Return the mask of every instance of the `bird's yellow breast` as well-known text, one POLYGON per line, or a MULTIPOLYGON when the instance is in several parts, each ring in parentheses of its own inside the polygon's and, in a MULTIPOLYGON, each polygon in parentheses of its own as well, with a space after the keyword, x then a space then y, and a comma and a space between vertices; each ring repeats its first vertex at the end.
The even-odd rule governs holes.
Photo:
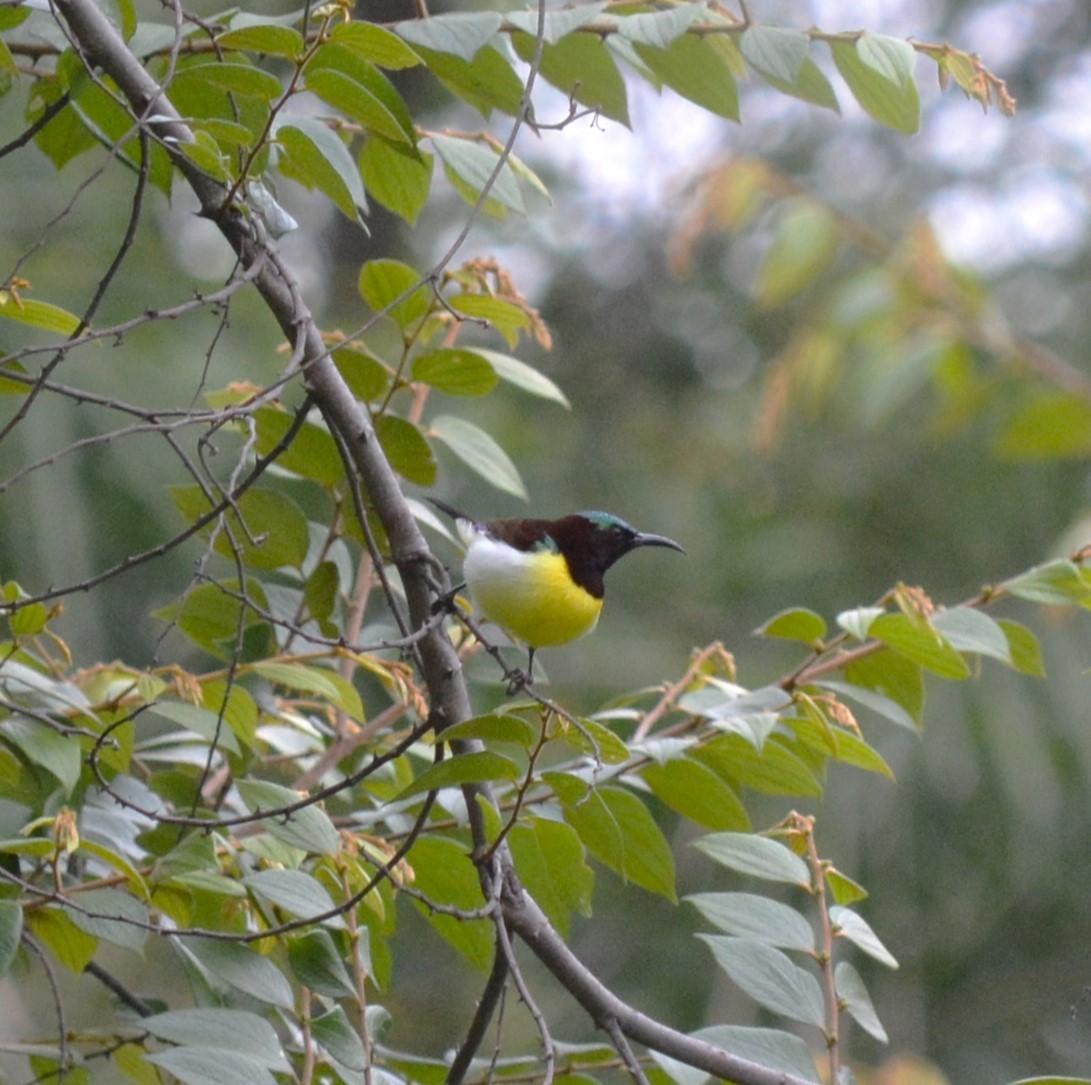
POLYGON ((464 573, 467 585, 477 605, 484 614, 511 635, 534 648, 563 644, 583 636, 594 628, 602 608, 602 600, 594 597, 571 579, 565 556, 544 549, 530 552, 519 551, 480 533, 470 542, 464 562, 464 573))

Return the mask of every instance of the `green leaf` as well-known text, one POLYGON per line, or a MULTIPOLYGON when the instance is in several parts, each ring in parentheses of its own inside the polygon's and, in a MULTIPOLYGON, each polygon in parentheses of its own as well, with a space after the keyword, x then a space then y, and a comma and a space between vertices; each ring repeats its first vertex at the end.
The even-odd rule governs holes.
POLYGON ((1012 666, 1021 672, 1036 677, 1045 677, 1045 670, 1040 646, 1037 638, 1033 632, 1021 624, 1005 619, 1000 619, 998 623, 1007 639, 1012 666))
POLYGON ((27 927, 61 964, 76 974, 80 974, 93 957, 98 946, 99 939, 77 926, 62 908, 45 907, 28 912, 25 917, 27 927))
POLYGON ((721 931, 782 948, 811 954, 815 953, 814 933, 808 920, 793 908, 781 902, 753 894, 736 892, 724 893, 709 892, 690 895, 683 899, 698 909, 704 917, 721 931))
POLYGON ((555 737, 562 740, 594 759, 609 764, 623 764, 630 759, 630 751, 625 742, 606 725, 594 719, 585 718, 580 721, 580 726, 567 725, 559 729, 555 737))
POLYGON ((356 991, 341 954, 327 930, 315 929, 287 940, 288 956, 293 972, 302 984, 319 994, 332 998, 355 997, 356 991))
MULTIPOLYGON (((324 428, 308 421, 303 423, 290 444, 279 455, 276 462, 281 469, 312 480, 329 489, 344 479, 344 466, 334 440, 324 428)), ((262 406, 254 415, 257 431, 257 452, 263 456, 268 455, 282 440, 294 422, 292 414, 272 406, 262 406)))
MULTIPOLYGON (((300 568, 306 556, 309 544, 309 531, 306 518, 297 504, 278 490, 251 488, 233 501, 233 507, 223 513, 221 523, 227 526, 217 532, 214 547, 216 551, 230 558, 238 557, 244 564, 255 569, 270 570, 286 567, 300 568)), ((207 514, 212 505, 201 486, 172 486, 170 493, 175 505, 188 522, 192 523, 207 514)))
MULTIPOLYGON (((316 805, 309 805, 296 810, 287 817, 277 815, 265 818, 262 822, 263 827, 274 837, 310 853, 332 855, 338 852, 341 844, 340 835, 326 814, 316 805)), ((238 780, 237 789, 248 810, 253 814, 280 809, 298 802, 301 797, 297 792, 270 782, 253 780, 238 780)))
MULTIPOLYGON (((195 643, 215 656, 223 657, 225 645, 234 645, 241 627, 253 624, 255 619, 250 615, 242 616, 242 603, 233 593, 241 591, 237 580, 224 581, 223 589, 217 584, 202 584, 188 591, 184 599, 152 612, 156 618, 173 623, 195 643)), ((247 583, 246 592, 263 606, 265 599, 259 584, 252 581, 247 583)))
POLYGON ((918 730, 923 715, 924 699, 924 685, 921 667, 907 658, 886 648, 855 659, 844 670, 844 676, 848 684, 845 688, 833 683, 823 683, 834 689, 856 699, 901 725, 906 723, 904 716, 890 710, 889 702, 901 707, 910 720, 909 725, 918 730), (861 687, 878 695, 882 701, 866 700, 861 687))
POLYGON ((683 757, 670 760, 663 764, 650 763, 641 769, 640 774, 658 798, 679 813, 705 828, 716 830, 747 830, 750 826, 749 817, 737 794, 711 769, 702 763, 683 757))
MULTIPOLYGON (((431 133, 429 139, 444 165, 449 177, 460 180, 465 186, 464 195, 472 204, 489 183, 500 159, 499 152, 491 145, 478 140, 431 133)), ((505 162, 489 188, 489 199, 494 200, 502 206, 524 215, 526 210, 516 177, 509 163, 505 162)))
POLYGON ((779 216, 773 241, 759 269, 755 284, 756 301, 763 307, 774 308, 790 301, 822 277, 832 264, 840 246, 840 231, 831 212, 813 200, 803 198, 785 205, 779 216))
POLYGON ((431 447, 418 428, 402 418, 387 414, 376 418, 374 424, 377 437, 392 468, 410 482, 427 487, 435 482, 437 466, 431 447))
POLYGON ((456 416, 440 415, 432 420, 430 429, 435 438, 441 441, 467 466, 499 490, 527 500, 527 494, 517 469, 509 457, 490 435, 471 422, 456 416))
POLYGON ((502 24, 502 17, 498 12, 484 11, 468 13, 447 13, 422 19, 410 20, 394 24, 391 29, 403 40, 416 47, 453 55, 467 62, 473 61, 480 50, 497 34, 502 24))
POLYGON ((0 978, 6 976, 10 970, 18 950, 23 928, 23 908, 13 901, 3 900, 0 904, 0 978))
POLYGON ((490 393, 498 383, 498 376, 486 358, 476 351, 451 348, 439 348, 418 356, 413 363, 412 380, 421 382, 447 394, 465 396, 480 396, 490 393))
MULTIPOLYGON (((541 57, 540 74, 545 80, 582 105, 627 126, 629 121, 625 83, 609 50, 596 35, 575 33, 562 38, 554 45, 544 44, 541 57)), ((512 37, 513 47, 522 60, 529 62, 535 53, 534 37, 516 32, 512 37)))
POLYGON ((275 138, 287 154, 278 162, 280 171, 312 189, 319 188, 349 219, 358 220, 362 211, 366 211, 367 201, 362 179, 342 138, 316 118, 294 114, 279 114, 272 125, 275 138))
POLYGON ((240 1082, 245 1082, 249 1085, 277 1085, 276 1080, 266 1067, 257 1061, 239 1053, 199 1047, 174 1047, 147 1055, 147 1059, 187 1085, 236 1085, 240 1082))
POLYGON ((821 785, 809 766, 797 755, 775 738, 770 739, 758 751, 747 737, 736 733, 729 733, 718 737, 692 751, 693 758, 706 764, 725 780, 738 786, 745 786, 764 793, 774 794, 819 796, 822 792, 821 785))
POLYGON ((546 772, 542 777, 554 790, 564 807, 566 819, 592 854, 621 877, 670 900, 675 901, 673 857, 668 843, 644 804, 630 792, 614 786, 589 787, 580 779, 558 772, 546 772))
POLYGON ((815 976, 795 964, 781 951, 765 944, 734 936, 698 934, 699 938, 709 946, 717 962, 735 984, 763 1007, 788 1018, 821 1028, 825 1028, 825 1009, 821 989, 815 976))
POLYGON ((943 677, 956 680, 968 678, 971 670, 961 656, 937 630, 923 620, 913 620, 901 613, 882 615, 870 624, 869 633, 900 654, 927 669, 943 677))
POLYGON ((919 129, 920 105, 918 92, 912 77, 912 69, 915 53, 907 42, 863 32, 855 42, 833 41, 830 46, 835 65, 859 104, 875 119, 905 134, 913 134, 919 129))
POLYGON ((880 1021, 863 980, 853 966, 847 962, 842 961, 835 966, 834 977, 838 998, 844 1008, 857 1022, 866 1031, 881 1043, 888 1043, 888 1037, 880 1021))
POLYGON ((398 118, 372 90, 345 73, 332 68, 308 69, 305 88, 369 131, 393 142, 414 145, 412 128, 408 132, 398 118))
POLYGON ((220 47, 227 50, 236 50, 292 58, 300 57, 306 45, 301 34, 292 28, 274 23, 263 23, 229 30, 217 36, 215 40, 220 47))
MULTIPOLYGON (((709 38, 686 34, 674 40, 667 48, 657 48, 650 44, 635 44, 636 53, 656 77, 674 92, 714 114, 729 120, 738 121, 740 116, 737 85, 729 64, 722 53, 709 38)), ((619 20, 623 24, 631 20, 619 20)))
POLYGON ((14 715, 0 722, 0 735, 19 749, 28 760, 46 770, 60 782, 66 795, 71 795, 79 780, 82 768, 83 757, 79 741, 76 737, 60 733, 42 723, 19 715, 14 715))
POLYGON ((804 860, 778 841, 746 833, 723 832, 706 836, 695 841, 693 845, 721 865, 740 873, 763 879, 810 887, 810 872, 804 860))
POLYGON ((414 226, 430 195, 434 156, 399 143, 394 143, 372 135, 364 141, 357 160, 360 173, 367 190, 377 202, 414 226))
POLYGON ((1032 601, 1047 604, 1091 606, 1091 584, 1085 579, 1076 565, 1066 559, 1058 559, 1035 567, 1003 583, 1001 587, 1011 595, 1032 601))
POLYGON ((865 920, 849 908, 835 905, 829 909, 829 917, 835 928, 835 935, 846 938, 870 956, 892 969, 897 969, 899 964, 865 920))
POLYGON ((224 1007, 183 1009, 156 1014, 141 1019, 141 1026, 158 1038, 178 1045, 205 1048, 220 1051, 231 1051, 251 1059, 270 1070, 289 1071, 289 1065, 273 1027, 266 1020, 254 1013, 224 1007))
POLYGON ((453 756, 430 766, 397 796, 398 800, 447 787, 457 787, 463 784, 497 780, 514 780, 520 778, 522 772, 513 760, 491 751, 482 751, 453 756))
POLYGON ((539 739, 539 728, 522 717, 509 714, 488 714, 469 719, 444 729, 441 737, 445 743, 463 740, 476 739, 486 742, 511 742, 528 749, 539 739))
POLYGON ((343 346, 333 350, 332 355, 335 365, 353 394, 359 399, 365 402, 371 402, 385 395, 390 388, 391 380, 391 372, 381 360, 363 350, 350 346, 343 346))
POLYGON ((798 641, 814 646, 822 643, 827 633, 827 625, 823 618, 815 612, 805 608, 794 608, 779 612, 770 619, 756 631, 759 635, 798 641))
POLYGON ((233 94, 251 97, 270 102, 280 97, 282 90, 281 83, 275 76, 250 64, 228 61, 214 61, 204 58, 187 65, 179 66, 171 83, 172 98, 178 92, 194 93, 189 84, 205 84, 233 94))
MULTIPOLYGON (((483 904, 477 872, 466 849, 451 838, 424 835, 414 843, 410 856, 415 876, 414 887, 431 901, 467 910, 479 909, 483 904)), ((436 930, 477 968, 483 972, 490 967, 494 942, 492 924, 484 920, 462 920, 449 915, 434 914, 421 904, 417 905, 436 930)))
POLYGON ((366 718, 360 696, 350 681, 333 670, 291 662, 269 661, 253 663, 253 670, 269 681, 296 691, 316 695, 360 722, 366 718))
POLYGON ((72 335, 81 326, 79 317, 55 305, 26 298, 17 299, 7 290, 0 290, 0 316, 46 331, 53 332, 67 337, 72 335))
POLYGON ((576 831, 568 824, 543 818, 529 818, 514 825, 507 838, 520 880, 562 935, 567 938, 570 932, 572 912, 590 916, 594 876, 586 862, 584 848, 576 831))
POLYGON ((387 314, 403 331, 409 328, 426 315, 431 305, 432 293, 430 286, 416 270, 409 265, 397 260, 384 258, 368 261, 362 266, 358 283, 360 294, 368 305, 377 313, 389 309, 387 314))
POLYGON ((331 39, 384 69, 397 70, 419 65, 421 61, 416 52, 386 27, 358 19, 338 24, 331 33, 331 39))
POLYGON ((186 953, 196 959, 201 966, 218 979, 262 1002, 294 1012, 294 997, 292 989, 286 978, 272 960, 239 943, 198 939, 176 939, 176 944, 186 953))
MULTIPOLYGON (((534 396, 555 402, 566 408, 571 408, 568 399, 556 384, 537 370, 514 357, 491 350, 475 348, 475 352, 486 359, 500 379, 534 396)), ((480 295, 464 295, 460 298, 452 299, 452 307, 461 312, 466 312, 456 303, 469 301, 473 297, 479 297, 482 301, 493 300, 480 295)))
POLYGON ((171 721, 180 727, 201 737, 210 745, 214 745, 233 754, 238 754, 240 750, 233 732, 219 714, 204 707, 183 702, 163 699, 156 702, 148 708, 149 715, 171 721))
POLYGON ((523 83, 507 58, 489 44, 478 52, 471 63, 459 57, 422 48, 417 49, 429 69, 451 93, 467 102, 487 119, 495 108, 512 116, 517 115, 522 103, 523 83))
POLYGON ((514 347, 518 339, 518 333, 530 325, 530 318, 524 309, 504 299, 484 294, 465 293, 452 297, 449 301, 450 307, 459 314, 473 319, 486 321, 504 337, 510 347, 514 347))
POLYGON ((833 867, 827 867, 825 871, 826 881, 835 902, 840 905, 847 905, 855 903, 868 898, 868 892, 864 887, 833 867))

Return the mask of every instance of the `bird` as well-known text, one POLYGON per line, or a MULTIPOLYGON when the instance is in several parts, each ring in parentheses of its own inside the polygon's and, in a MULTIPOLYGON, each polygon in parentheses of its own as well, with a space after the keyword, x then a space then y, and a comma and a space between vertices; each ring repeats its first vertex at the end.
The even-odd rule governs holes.
POLYGON ((465 549, 463 572, 467 588, 482 613, 528 649, 527 682, 532 681, 535 650, 565 644, 587 635, 595 628, 603 606, 605 572, 623 556, 640 547, 665 547, 685 554, 683 546, 666 536, 640 532, 619 517, 600 511, 587 511, 552 519, 518 519, 476 520, 437 498, 427 498, 436 508, 452 518, 465 549))

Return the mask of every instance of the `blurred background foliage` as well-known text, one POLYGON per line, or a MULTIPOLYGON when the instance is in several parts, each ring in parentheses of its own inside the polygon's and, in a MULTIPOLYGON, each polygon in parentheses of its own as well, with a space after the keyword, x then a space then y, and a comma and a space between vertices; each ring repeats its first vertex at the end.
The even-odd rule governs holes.
MULTIPOLYGON (((1080 0, 924 0, 751 4, 764 24, 868 29, 976 50, 1020 103, 1016 117, 983 111, 956 90, 925 92, 922 132, 906 138, 870 121, 843 94, 841 118, 751 85, 743 91, 741 127, 710 119, 674 97, 632 88, 632 130, 589 119, 518 146, 553 189, 556 204, 474 230, 468 253, 495 254, 551 327, 555 348, 528 356, 566 390, 572 411, 510 392, 466 407, 519 464, 536 515, 602 507, 684 542, 689 560, 615 570, 599 636, 545 656, 552 687, 572 706, 594 707, 614 692, 679 676, 692 647, 720 639, 737 658, 743 684, 758 686, 794 664, 792 650, 753 641, 751 631, 779 609, 802 604, 830 616, 907 582, 950 604, 1041 559, 1085 545, 1091 404, 1091 196, 1091 10, 1080 0)), ((1042 629, 1048 679, 1036 682, 986 663, 983 681, 953 686, 931 678, 923 737, 870 718, 863 723, 898 774, 898 784, 838 771, 817 810, 823 851, 871 890, 867 917, 902 963, 899 973, 867 975, 892 1046, 871 1052, 876 1066, 905 1050, 923 1054, 957 1085, 980 1085, 1039 1072, 1091 1073, 1091 952, 1086 905, 1091 878, 1091 737, 1087 677, 1089 626, 1078 614, 1031 613, 1026 604, 1005 611, 1042 629)), ((0 495, 0 568, 32 590, 79 579, 161 539, 178 526, 166 489, 178 473, 160 448, 132 439, 59 460, 0 495)), ((625 995, 692 1028, 714 1019, 734 995, 691 961, 693 917, 601 876, 593 931, 574 947, 625 995)), ((139 402, 183 402, 200 387, 271 378, 283 361, 267 319, 241 294, 216 339, 212 314, 149 326, 101 348, 101 372, 80 378, 139 402)), ((58 175, 20 154, 1 171, 4 269, 29 252, 23 272, 54 287, 53 301, 79 311, 100 276, 128 207, 103 186, 89 185, 48 247, 32 250, 59 201, 34 195, 40 184, 75 192, 96 166, 84 157, 58 175)), ((461 199, 433 200, 415 230, 373 207, 369 236, 289 191, 281 196, 303 226, 281 245, 307 276, 310 302, 328 329, 362 323, 356 280, 361 260, 387 254, 427 267, 465 221, 461 199)), ((64 629, 81 661, 120 657, 136 666, 164 656, 150 612, 185 585, 193 554, 173 554, 73 603, 64 629)), ((179 195, 153 203, 162 231, 143 230, 100 319, 128 316, 127 292, 140 286, 143 304, 178 304, 179 273, 207 292, 229 271, 222 245, 179 195)), ((96 431, 95 407, 59 404, 54 417, 0 445, 0 477, 96 431)), ((440 491, 478 515, 521 514, 450 460, 441 463, 440 491)), ((398 87, 416 104, 436 92, 406 72, 398 87)), ((474 126, 474 118, 437 111, 426 125, 474 126)), ((687 867, 681 850, 680 893, 706 889, 687 867)), ((929 1081, 904 1067, 864 1081, 929 1081)), ((0 113, 0 143, 19 132, 21 118, 0 113)))

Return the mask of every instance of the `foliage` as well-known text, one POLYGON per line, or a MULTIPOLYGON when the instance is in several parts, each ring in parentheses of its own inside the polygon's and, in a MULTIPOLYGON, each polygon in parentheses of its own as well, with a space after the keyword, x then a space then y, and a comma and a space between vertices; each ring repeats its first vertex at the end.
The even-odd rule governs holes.
MULTIPOLYGON (((925 676, 967 681, 990 659, 1028 677, 1044 671, 1036 634, 997 608, 1018 603, 1089 606, 1091 586, 1082 551, 1017 574, 952 607, 899 583, 874 602, 829 617, 795 606, 774 615, 759 632, 795 648, 795 663, 772 682, 745 681, 721 644, 701 648, 676 680, 576 714, 519 680, 448 584, 418 525, 445 530, 405 489, 433 487, 444 454, 506 494, 526 495, 519 469, 490 434, 458 411, 463 400, 514 392, 549 410, 568 406, 564 391, 514 353, 550 333, 502 267, 481 258, 454 263, 474 216, 522 214, 546 185, 512 150, 521 128, 550 128, 532 109, 538 78, 569 96, 567 123, 588 113, 628 121, 625 72, 733 121, 743 113, 738 83, 750 72, 781 93, 830 110, 847 91, 873 119, 906 134, 919 126, 918 56, 984 106, 1014 107, 1002 81, 954 47, 881 36, 760 26, 706 2, 447 14, 380 26, 335 3, 277 20, 237 12, 221 22, 146 23, 123 1, 115 29, 88 0, 57 0, 57 15, 20 6, 0 10, 0 91, 28 124, 6 156, 35 145, 55 168, 130 180, 131 226, 84 308, 47 300, 20 260, 0 290, 6 440, 55 397, 94 406, 122 422, 13 470, 4 487, 89 447, 151 433, 170 447, 182 469, 170 495, 185 527, 79 582, 31 589, 7 576, 1 678, 0 973, 54 979, 58 968, 99 981, 118 999, 111 1018, 73 1030, 59 995, 51 1038, 17 1046, 36 1078, 91 1079, 106 1060, 135 1082, 458 1080, 601 1079, 620 1069, 639 1081, 697 1082, 709 1074, 744 1083, 851 1080, 845 1014, 879 1042, 887 1037, 867 989, 868 964, 898 965, 865 917, 867 891, 820 851, 815 816, 791 810, 755 829, 754 795, 816 801, 834 769, 893 775, 869 734, 886 722, 915 731, 923 725, 925 676), (622 1004, 566 947, 575 918, 589 915, 600 870, 677 905, 673 816, 699 830, 695 848, 732 888, 687 896, 713 964, 766 1015, 764 1028, 724 1022, 687 1035, 622 1004), (353 331, 320 330, 304 303, 295 272, 268 239, 295 226, 275 195, 280 178, 316 192, 364 229, 370 201, 415 224, 432 199, 437 168, 473 210, 458 240, 433 268, 377 257, 359 268, 358 294, 374 315, 353 331), (77 362, 155 322, 213 312, 219 335, 241 296, 255 290, 286 339, 289 360, 275 381, 241 371, 223 389, 201 385, 203 406, 141 402, 74 384, 77 362), (156 616, 193 648, 143 669, 117 662, 80 663, 57 629, 62 602, 190 542, 199 547, 194 577, 156 616), (223 288, 166 307, 138 302, 123 320, 100 320, 100 308, 152 201, 188 185, 239 261, 223 288), (394 964, 410 906, 475 970, 480 993, 452 1059, 435 1061, 423 1035, 396 1047, 394 964), (480 114, 512 117, 507 136, 423 129, 391 74, 419 67, 480 114), (512 945, 518 939, 574 997, 606 1038, 590 1045, 558 1041, 512 945), (482 1045, 508 985, 523 1001, 537 1044, 504 1040, 486 1066, 482 1045), (479 649, 500 663, 510 698, 486 713, 472 710, 462 670, 497 675, 479 649), (169 979, 145 995, 117 977, 114 961, 155 953, 169 979)), ((814 199, 786 200, 756 287, 760 303, 779 307, 819 281, 842 243, 842 224, 814 199)), ((726 197, 711 178, 695 211, 694 237, 710 219, 739 230, 777 189, 759 168, 736 165, 726 197)), ((1044 422, 1067 443, 1088 405, 1056 387, 1001 437, 1024 451, 1044 422)), ((924 325, 938 298, 923 291, 913 310, 924 325)), ((965 299, 945 281, 939 300, 965 299)))

